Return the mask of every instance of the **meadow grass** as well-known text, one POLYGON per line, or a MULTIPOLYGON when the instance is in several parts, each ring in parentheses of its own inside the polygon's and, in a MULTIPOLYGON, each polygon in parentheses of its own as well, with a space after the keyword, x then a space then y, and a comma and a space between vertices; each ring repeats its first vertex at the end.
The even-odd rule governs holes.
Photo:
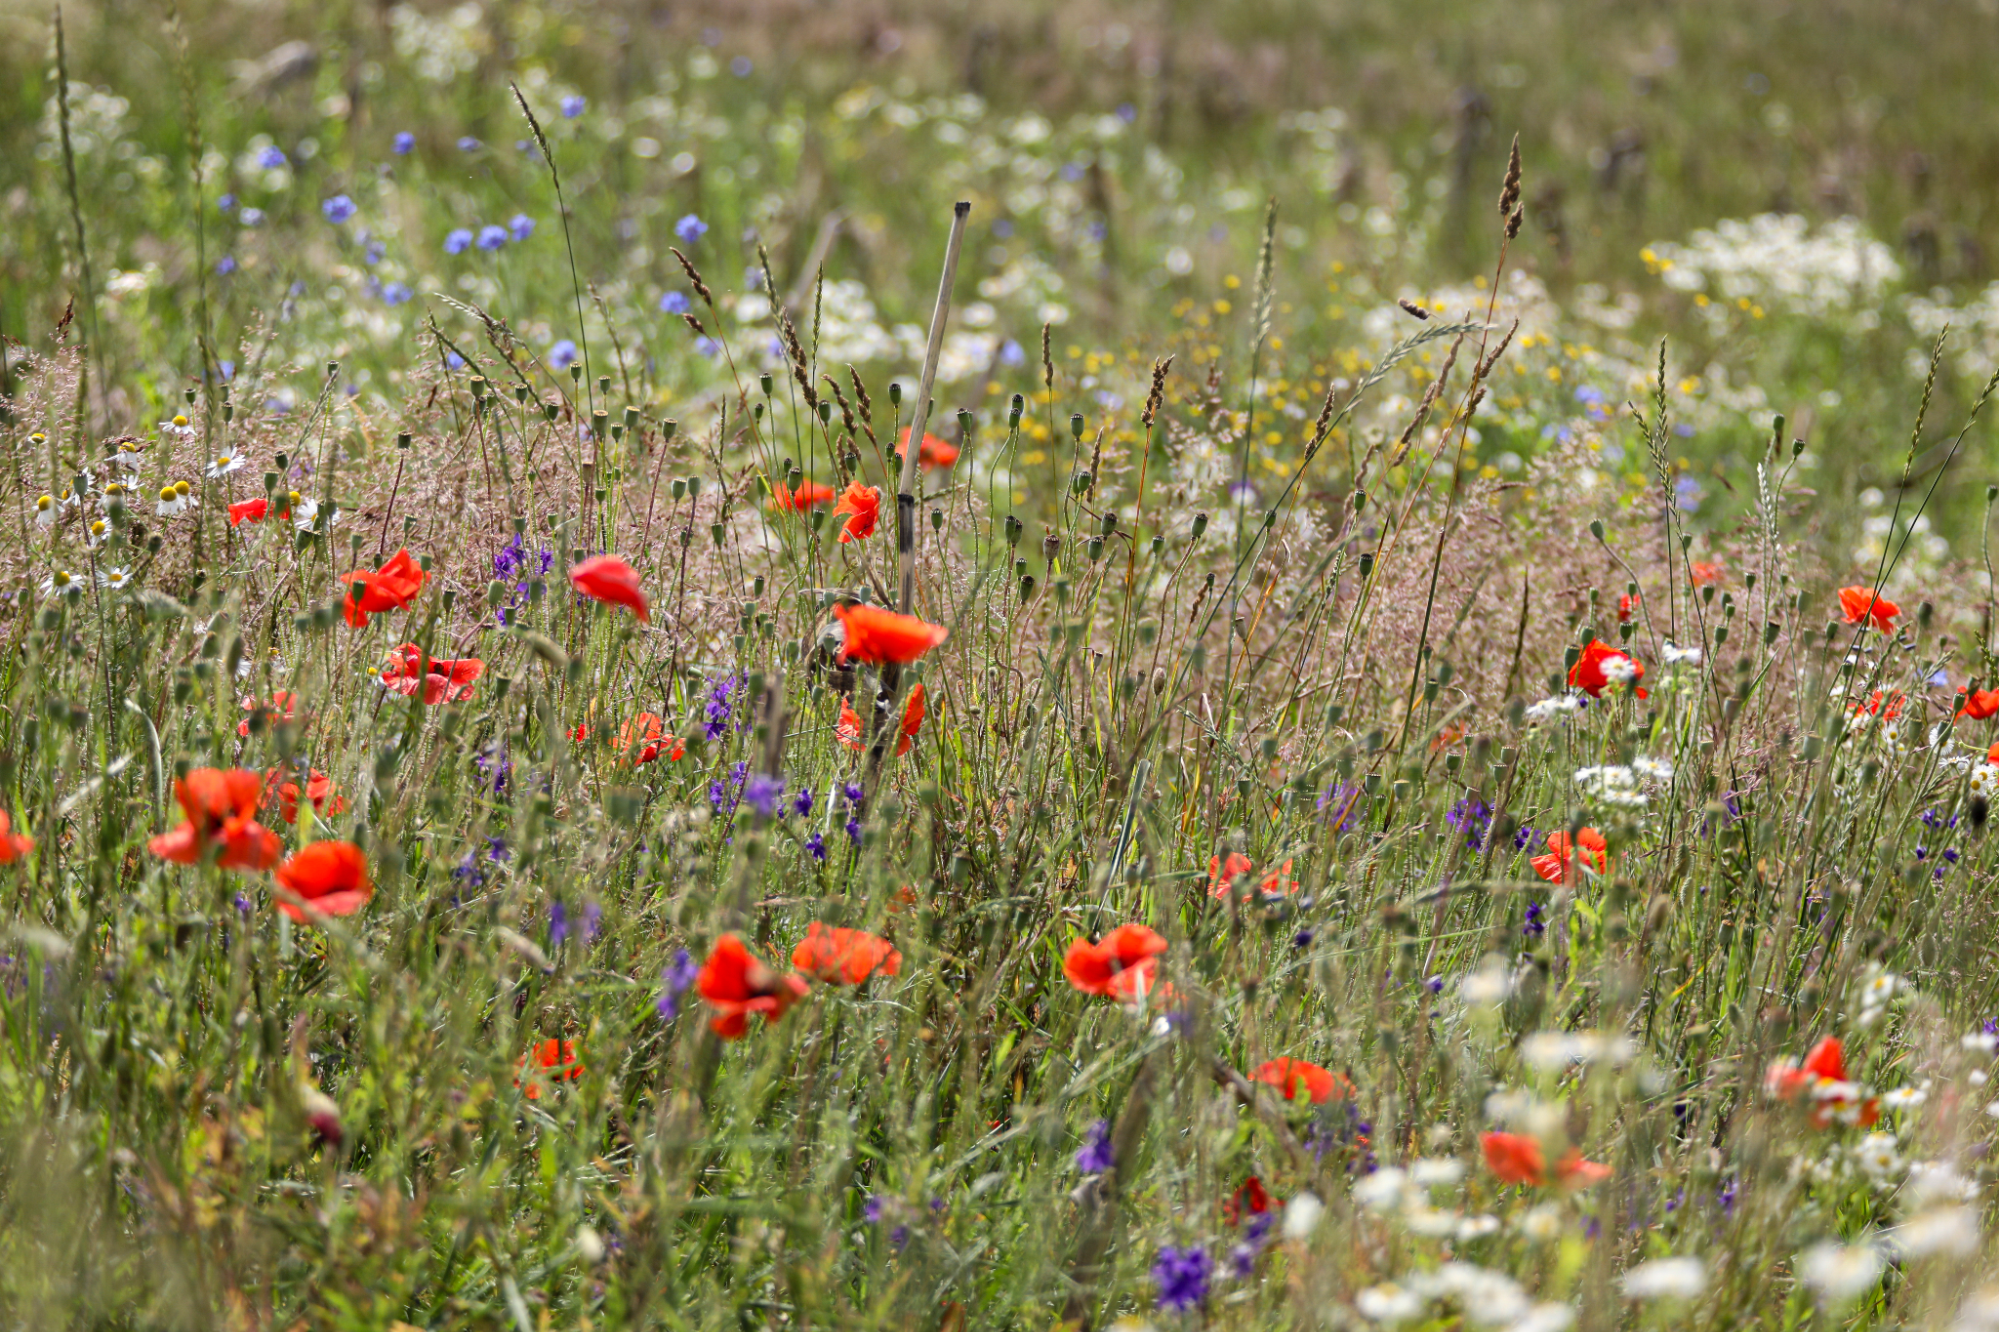
MULTIPOLYGON (((1999 1030, 1990 803, 1998 789, 1988 435, 1999 310, 1971 253, 1932 257, 1859 218, 1771 211, 1736 181, 1642 208, 1628 151, 1584 228, 1562 213, 1560 134, 1508 146, 1489 101, 1410 130, 1443 58, 1412 40, 1408 90, 1333 108, 1311 7, 1198 17, 1211 47, 1092 8, 966 27, 921 8, 900 29, 847 9, 676 18, 688 43, 654 66, 637 10, 396 10, 171 15, 150 68, 114 41, 119 10, 68 10, 56 62, 0 124, 21 182, 7 258, 0 697, 0 885, 12 884, 0 978, 0 1310, 23 1326, 1992 1326, 1987 1219, 1999 1030), (971 204, 947 318, 928 328, 956 200, 971 204), (973 96, 896 72, 954 51, 973 96), (1262 80, 1258 34, 1291 30, 1300 49, 1262 80), (849 64, 804 53, 834 31, 859 41, 849 64)), ((1699 10, 1636 77, 1670 100, 1644 152, 1758 156, 1668 71, 1797 25, 1699 10)), ((1500 72, 1565 26, 1533 6, 1514 25, 1411 6, 1500 72)), ((1970 135, 1924 98, 1900 119, 1957 172, 1970 135)), ((1862 91, 1908 65, 1886 40, 1845 54, 1862 91)), ((1565 53, 1566 85, 1516 84, 1527 107, 1602 73, 1565 53)), ((1891 209, 1894 180, 1865 172, 1852 197, 1891 209)), ((1836 113, 1796 92, 1788 115, 1832 127, 1836 113)), ((1938 82, 1980 46, 1937 50, 1938 82)))

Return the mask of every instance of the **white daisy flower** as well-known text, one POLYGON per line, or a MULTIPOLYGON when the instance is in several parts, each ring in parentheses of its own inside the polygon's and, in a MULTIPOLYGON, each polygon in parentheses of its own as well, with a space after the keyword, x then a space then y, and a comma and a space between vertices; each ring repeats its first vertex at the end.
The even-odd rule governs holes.
POLYGON ((1700 647, 1682 648, 1668 641, 1663 644, 1662 655, 1664 666, 1674 666, 1684 664, 1698 667, 1703 659, 1703 651, 1700 647))
POLYGON ((1423 1312, 1426 1301, 1419 1292, 1390 1281, 1362 1289, 1355 1296, 1355 1307, 1364 1317, 1377 1324, 1397 1324, 1413 1320, 1423 1312))
POLYGON ((87 549, 95 549, 103 543, 109 536, 109 526, 104 519, 99 518, 93 521, 85 531, 85 542, 87 549))
MULTIPOLYGON (((315 500, 303 496, 297 491, 290 491, 287 506, 297 530, 310 531, 315 525, 319 507, 315 500)), ((329 527, 332 520, 329 516, 329 527)))
POLYGON ((52 528, 57 520, 59 513, 54 497, 48 494, 44 494, 37 499, 35 521, 38 526, 46 530, 52 528))
POLYGON ((112 591, 121 591, 131 586, 134 581, 133 571, 125 567, 108 567, 97 576, 101 586, 112 591))
POLYGON ((1678 1256, 1653 1260, 1639 1264, 1624 1274, 1623 1285, 1627 1296, 1635 1300, 1662 1299, 1692 1300, 1699 1297, 1705 1289, 1707 1280, 1706 1264, 1698 1256, 1678 1256))
POLYGON ((1874 1007, 1884 1004, 1898 992, 1899 979, 1895 974, 1883 971, 1877 971, 1871 975, 1863 986, 1862 1001, 1865 1006, 1874 1007))
POLYGON ((1627 655, 1616 654, 1605 658, 1601 664, 1601 670, 1606 680, 1613 684, 1629 684, 1637 678, 1637 663, 1627 655))
POLYGON ((1921 1105, 1927 1100, 1927 1093, 1922 1089, 1906 1086, 1885 1092, 1882 1098, 1882 1104, 1890 1109, 1911 1109, 1921 1105))
POLYGON ((66 570, 57 569, 53 571, 41 581, 40 590, 43 597, 61 596, 76 591, 80 591, 83 585, 82 580, 66 570))
POLYGON ((1855 1156, 1862 1170, 1876 1181, 1885 1180, 1901 1172, 1903 1162, 1899 1155, 1897 1141, 1893 1133, 1875 1132, 1867 1134, 1855 1151, 1855 1156))
POLYGON ((1584 703, 1579 695, 1569 694, 1550 697, 1527 707, 1525 711, 1525 718, 1530 724, 1539 725, 1563 721, 1581 710, 1584 703))
POLYGON ((248 464, 248 457, 241 451, 225 448, 212 460, 207 469, 207 475, 212 478, 218 478, 239 471, 248 464))
POLYGON ((143 465, 145 443, 137 438, 126 436, 108 442, 107 466, 122 469, 129 473, 135 472, 143 465))
POLYGON ((178 413, 169 420, 161 422, 159 428, 163 436, 173 436, 183 439, 192 439, 199 432, 184 413, 178 413))
POLYGON ((1797 1257, 1797 1271, 1824 1303, 1834 1306, 1845 1306, 1871 1288, 1877 1281, 1884 1266, 1884 1257, 1879 1249, 1867 1244, 1848 1246, 1828 1240, 1818 1243, 1797 1257))
POLYGON ((1979 1247, 1981 1236, 1978 1211, 1964 1206, 1942 1208, 1918 1214, 1885 1238, 1898 1257, 1919 1258, 1938 1253, 1964 1258, 1974 1253, 1979 1247))

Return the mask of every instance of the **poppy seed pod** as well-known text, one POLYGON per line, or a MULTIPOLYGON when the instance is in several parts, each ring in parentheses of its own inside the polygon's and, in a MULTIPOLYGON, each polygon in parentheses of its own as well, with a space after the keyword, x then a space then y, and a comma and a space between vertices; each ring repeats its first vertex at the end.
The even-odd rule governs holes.
POLYGON ((888 395, 892 405, 899 406, 902 400, 903 394, 902 386, 899 381, 891 381, 888 390, 888 395))

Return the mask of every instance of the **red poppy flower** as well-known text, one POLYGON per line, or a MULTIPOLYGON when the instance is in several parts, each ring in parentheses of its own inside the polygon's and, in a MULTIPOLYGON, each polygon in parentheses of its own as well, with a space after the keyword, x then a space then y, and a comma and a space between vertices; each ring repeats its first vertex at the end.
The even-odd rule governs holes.
POLYGON ((1618 618, 1620 622, 1629 622, 1641 606, 1641 596, 1634 594, 1622 594, 1618 600, 1618 618))
POLYGON ((1999 690, 1973 690, 1960 693, 1965 702, 1956 715, 1960 718, 1968 716, 1975 720, 1985 720, 1999 714, 1999 690))
MULTIPOLYGON (((926 432, 918 448, 918 461, 920 466, 927 469, 947 468, 954 464, 960 453, 959 447, 926 432)), ((912 428, 905 428, 900 437, 899 448, 906 451, 912 428)))
POLYGON ((428 576, 406 549, 401 549, 376 571, 352 571, 342 576, 344 617, 350 625, 358 628, 367 626, 370 615, 402 609, 416 598, 428 576))
POLYGON ((791 958, 794 968, 807 976, 824 982, 860 985, 873 975, 894 976, 899 973, 902 957, 888 940, 864 931, 843 927, 829 927, 815 920, 808 927, 806 936, 793 950, 791 958))
POLYGON ((1225 865, 1220 856, 1210 858, 1210 897, 1226 898, 1236 879, 1251 872, 1253 865, 1251 859, 1241 853, 1231 851, 1225 865))
MULTIPOLYGON (((283 768, 272 768, 266 775, 266 791, 263 804, 268 807, 275 799, 282 819, 289 824, 296 824, 301 791, 296 781, 283 780, 283 768)), ((304 793, 318 813, 337 814, 348 808, 345 798, 334 794, 329 776, 313 768, 309 772, 304 793)))
POLYGON ((1844 1062, 1843 1043, 1838 1037, 1826 1037, 1817 1043, 1808 1054, 1802 1067, 1804 1072, 1814 1077, 1837 1081, 1847 1081, 1848 1075, 1844 1062))
POLYGON ((406 643, 391 651, 389 662, 382 668, 379 679, 383 686, 405 696, 415 696, 421 691, 423 702, 429 706, 444 702, 463 702, 473 697, 473 684, 484 671, 485 665, 482 659, 426 659, 421 648, 413 643, 406 643))
POLYGON ((229 521, 232 527, 240 526, 243 522, 247 521, 253 524, 261 523, 268 514, 268 501, 262 497, 227 505, 229 521))
POLYGON ((1073 941, 1064 959, 1064 975, 1075 988, 1089 995, 1135 1000, 1152 991, 1156 972, 1156 957, 1168 950, 1167 940, 1145 925, 1133 923, 1117 927, 1095 944, 1081 937, 1073 941))
POLYGON ((536 1043, 521 1059, 515 1082, 529 1100, 538 1100, 544 1088, 580 1079, 585 1068, 579 1059, 574 1042, 550 1038, 536 1043))
POLYGON ((671 761, 678 761, 685 756, 685 745, 680 739, 666 733, 662 718, 650 712, 642 712, 622 725, 616 739, 616 749, 619 755, 626 758, 635 766, 653 762, 663 754, 671 761))
POLYGON ((1613 684, 1628 683, 1637 697, 1643 699, 1648 697, 1647 691, 1637 685, 1645 673, 1645 668, 1628 654, 1596 639, 1592 639, 1570 671, 1568 679, 1570 686, 1582 689, 1593 697, 1601 697, 1604 690, 1613 684))
POLYGON ((316 913, 323 916, 345 916, 359 910, 373 895, 364 852, 351 842, 330 840, 311 843, 277 867, 274 877, 279 885, 304 901, 305 907, 279 900, 277 907, 297 922, 305 923, 316 913))
POLYGON ((1545 1155, 1540 1142, 1531 1136, 1495 1131, 1482 1134, 1481 1143, 1488 1168, 1500 1179, 1509 1184, 1538 1186, 1547 1183, 1547 1171, 1545 1155))
MULTIPOLYGON (((898 757, 908 753, 926 715, 925 686, 919 682, 912 690, 907 700, 897 751, 898 757)), ((863 721, 844 697, 841 703, 841 712, 835 727, 836 738, 848 748, 859 751, 865 748, 863 741, 863 721)))
POLYGON ((833 511, 835 517, 844 514, 850 515, 836 539, 841 543, 863 540, 873 535, 877 527, 881 502, 881 491, 855 482, 849 484, 842 493, 833 511))
POLYGON ((825 504, 834 498, 834 492, 831 487, 820 483, 805 481, 794 491, 782 482, 773 483, 771 508, 776 511, 786 511, 803 513, 825 504))
MULTIPOLYGON (((295 715, 297 698, 291 691, 276 690, 267 704, 252 697, 243 698, 240 705, 243 710, 253 714, 261 709, 281 722, 291 720, 295 715)), ((241 738, 250 735, 250 720, 246 719, 238 723, 237 733, 241 738)))
POLYGON ((1855 715, 1877 715, 1892 721, 1900 716, 1905 704, 1905 697, 1899 692, 1884 697, 1884 691, 1876 689, 1866 701, 1856 701, 1849 704, 1849 712, 1855 715))
POLYGON ((1253 1081, 1267 1084, 1277 1089, 1288 1100, 1295 1100, 1301 1089, 1312 1104, 1319 1105, 1331 1100, 1353 1096, 1356 1091, 1351 1081, 1343 1075, 1309 1062, 1286 1057, 1270 1061, 1258 1067, 1250 1076, 1253 1081))
POLYGON ((697 993, 718 1013, 710 1021, 710 1028, 725 1039, 735 1040, 745 1035, 750 1014, 762 1014, 768 1022, 778 1020, 793 1003, 809 991, 808 982, 794 974, 779 974, 756 958, 733 932, 719 938, 696 978, 697 993))
POLYGON ((1718 583, 1725 574, 1724 566, 1717 562, 1694 561, 1690 566, 1690 579, 1693 586, 1698 587, 1718 583))
POLYGON ((1553 883, 1577 883, 1577 864, 1601 874, 1608 870, 1607 843, 1599 831, 1592 827, 1584 827, 1576 836, 1576 846, 1572 848, 1568 834, 1558 831, 1548 837, 1549 853, 1532 858, 1530 864, 1543 879, 1553 883))
POLYGON ((1576 1148, 1571 1148, 1555 1164, 1555 1179, 1564 1189, 1579 1189, 1588 1187, 1610 1177, 1612 1169, 1607 1165, 1584 1159, 1576 1148))
POLYGON ((649 606, 640 586, 638 573, 618 556, 605 554, 590 558, 570 567, 569 578, 573 588, 580 594, 597 601, 626 607, 634 611, 641 624, 649 621, 649 606))
POLYGON ((1840 590, 1839 597, 1845 623, 1857 625, 1870 622, 1883 634, 1891 632, 1893 620, 1901 613, 1896 604, 1881 597, 1876 592, 1860 586, 1850 586, 1840 590))
POLYGON ((1300 886, 1298 880, 1289 877, 1294 860, 1287 858, 1281 866, 1267 873, 1259 883, 1259 891, 1264 895, 1272 897, 1297 893, 1300 886))
POLYGON ((918 660, 947 639, 949 631, 945 627, 929 623, 919 618, 864 604, 834 606, 834 613, 844 627, 845 639, 839 657, 841 662, 856 660, 878 666, 892 662, 906 665, 918 660))
POLYGON ((35 840, 28 835, 12 833, 11 828, 11 819, 6 811, 0 809, 0 864, 11 864, 34 850, 35 840))
POLYGON ((1995 742, 1988 749, 1986 758, 1988 763, 1999 765, 1999 742, 1995 742))
POLYGON ((283 854, 278 837, 255 821, 264 793, 264 778, 250 770, 195 769, 175 782, 175 795, 187 818, 179 826, 149 840, 149 850, 155 855, 180 864, 197 864, 209 847, 220 848, 216 863, 224 869, 268 870, 283 854))
POLYGON ((1226 1224, 1232 1227, 1237 1226, 1244 1217, 1266 1214, 1271 1206, 1271 1198, 1257 1175, 1250 1175, 1236 1191, 1222 1203, 1222 1212, 1226 1224))

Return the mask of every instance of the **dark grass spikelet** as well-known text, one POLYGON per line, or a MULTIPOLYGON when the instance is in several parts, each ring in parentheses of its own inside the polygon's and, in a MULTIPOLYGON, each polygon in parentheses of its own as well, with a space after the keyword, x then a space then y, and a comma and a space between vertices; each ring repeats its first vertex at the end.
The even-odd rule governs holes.
POLYGON ((1054 373, 1051 350, 1051 324, 1044 323, 1041 333, 1041 359, 1044 376, 1044 388, 1052 392, 1052 386, 1054 373))
POLYGON ((1512 141, 1507 169, 1498 203, 1497 210, 1502 219, 1507 219, 1510 228, 1514 225, 1511 220, 1518 209, 1520 200, 1522 171, 1519 138, 1516 133, 1512 141))
POLYGON ((691 284, 707 306, 713 311, 716 307, 711 291, 690 259, 675 247, 669 247, 670 251, 682 267, 691 284))
POLYGON ((697 317, 692 312, 685 312, 681 317, 697 337, 707 337, 706 330, 697 317))
POLYGON ((872 400, 857 369, 849 364, 848 369, 853 387, 862 425, 871 442, 878 447, 879 443, 872 423, 872 400))
POLYGON ((1170 356, 1155 360, 1151 377, 1151 383, 1142 416, 1143 425, 1149 430, 1153 427, 1158 410, 1162 403, 1165 383, 1174 358, 1170 356))
POLYGON ((1421 321, 1428 321, 1430 317, 1429 313, 1420 306, 1405 298, 1398 298, 1398 304, 1404 312, 1421 321))

